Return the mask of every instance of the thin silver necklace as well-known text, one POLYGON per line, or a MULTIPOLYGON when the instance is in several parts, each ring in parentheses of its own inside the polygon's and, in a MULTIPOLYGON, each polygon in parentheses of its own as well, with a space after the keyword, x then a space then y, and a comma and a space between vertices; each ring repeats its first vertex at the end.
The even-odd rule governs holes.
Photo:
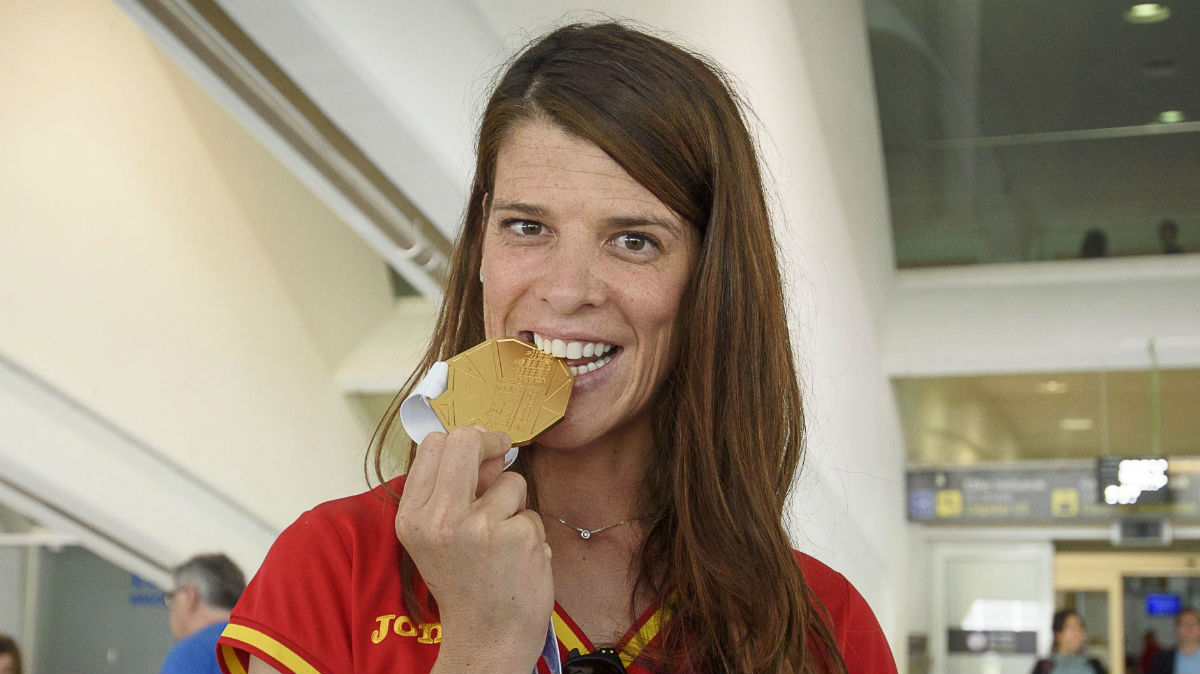
POLYGON ((554 515, 546 514, 541 515, 552 518, 569 528, 573 529, 579 533, 581 539, 588 540, 594 535, 609 529, 617 527, 632 521, 643 519, 643 517, 634 517, 622 520, 616 523, 593 529, 587 529, 575 526, 569 523, 562 518, 554 515))

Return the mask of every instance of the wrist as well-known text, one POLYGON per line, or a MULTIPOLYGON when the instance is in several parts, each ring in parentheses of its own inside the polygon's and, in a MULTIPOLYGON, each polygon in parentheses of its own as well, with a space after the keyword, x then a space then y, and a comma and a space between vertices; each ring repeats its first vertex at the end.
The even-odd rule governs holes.
POLYGON ((516 633, 512 630, 498 630, 494 627, 490 630, 464 625, 459 625, 442 620, 442 642, 438 646, 438 659, 433 665, 433 672, 494 672, 499 673, 532 672, 541 654, 542 641, 545 637, 546 626, 535 640, 530 640, 527 634, 516 633), (481 649, 480 644, 488 644, 481 649))

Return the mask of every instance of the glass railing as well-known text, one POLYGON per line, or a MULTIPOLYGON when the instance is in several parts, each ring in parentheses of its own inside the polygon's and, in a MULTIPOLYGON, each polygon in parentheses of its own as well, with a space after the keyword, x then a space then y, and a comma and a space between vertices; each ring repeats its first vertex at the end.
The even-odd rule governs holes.
POLYGON ((916 0, 866 0, 866 10, 883 141, 897 264, 901 268, 1200 252, 1200 120, 1200 69, 1183 65, 1200 61, 1200 5, 1175 3, 1164 20, 1135 24, 1113 3, 1047 3, 1018 0, 963 2, 916 0))

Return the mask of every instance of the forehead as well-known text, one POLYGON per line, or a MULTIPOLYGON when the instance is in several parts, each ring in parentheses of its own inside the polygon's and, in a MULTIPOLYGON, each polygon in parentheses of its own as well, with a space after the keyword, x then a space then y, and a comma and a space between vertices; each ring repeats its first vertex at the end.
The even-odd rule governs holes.
POLYGON ((661 217, 682 224, 682 220, 647 188, 635 180, 597 145, 570 133, 549 121, 523 121, 511 131, 498 150, 494 189, 496 201, 533 203, 550 208, 561 207, 591 211, 617 209, 661 217))

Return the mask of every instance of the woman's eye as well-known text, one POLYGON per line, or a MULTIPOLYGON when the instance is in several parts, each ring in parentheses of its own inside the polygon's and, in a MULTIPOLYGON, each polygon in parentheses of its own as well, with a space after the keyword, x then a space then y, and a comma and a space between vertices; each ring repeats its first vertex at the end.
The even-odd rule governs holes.
POLYGON ((523 236, 536 236, 544 232, 544 225, 536 222, 524 220, 511 220, 503 224, 516 234, 523 236))
POLYGON ((657 242, 650 236, 634 232, 627 232, 619 235, 617 239, 618 245, 629 251, 636 252, 641 252, 653 248, 657 248, 657 242))

